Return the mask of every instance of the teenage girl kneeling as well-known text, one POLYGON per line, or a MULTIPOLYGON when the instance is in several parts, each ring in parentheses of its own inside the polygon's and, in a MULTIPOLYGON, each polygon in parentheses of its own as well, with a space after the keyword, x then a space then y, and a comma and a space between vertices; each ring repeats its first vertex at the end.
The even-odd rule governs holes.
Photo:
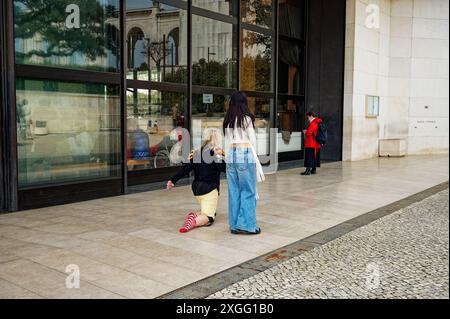
POLYGON ((220 188, 220 178, 221 172, 225 172, 226 166, 224 159, 224 152, 220 147, 222 144, 222 138, 220 132, 214 129, 211 129, 206 132, 201 148, 192 152, 189 157, 189 162, 183 165, 180 171, 167 182, 167 189, 172 189, 179 180, 194 170, 194 180, 192 186, 192 190, 194 195, 200 204, 200 211, 189 213, 183 225, 179 231, 184 234, 197 227, 207 226, 211 226, 214 222, 216 215, 217 206, 220 188))

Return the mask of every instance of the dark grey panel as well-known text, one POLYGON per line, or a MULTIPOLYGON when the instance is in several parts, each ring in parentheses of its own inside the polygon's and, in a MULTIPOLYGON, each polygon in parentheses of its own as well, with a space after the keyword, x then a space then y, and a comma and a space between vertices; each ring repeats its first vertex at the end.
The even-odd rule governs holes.
POLYGON ((318 113, 326 121, 329 132, 329 141, 322 151, 322 156, 324 160, 342 160, 342 154, 343 93, 344 65, 345 43, 345 16, 346 0, 314 0, 309 2, 308 45, 308 71, 307 102, 307 111, 312 110, 318 113))
POLYGON ((4 116, 5 114, 4 110, 6 103, 6 86, 5 67, 4 63, 5 59, 4 25, 5 18, 3 14, 4 12, 4 5, 3 1, 0 5, 0 212, 4 211, 6 207, 5 180, 5 171, 4 158, 5 152, 4 147, 5 143, 4 138, 6 134, 5 129, 6 125, 4 116))

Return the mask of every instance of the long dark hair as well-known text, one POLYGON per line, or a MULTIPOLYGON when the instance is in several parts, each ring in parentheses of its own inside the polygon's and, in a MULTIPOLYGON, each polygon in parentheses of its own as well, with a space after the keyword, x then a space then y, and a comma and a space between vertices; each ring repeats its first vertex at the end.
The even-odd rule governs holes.
POLYGON ((246 129, 246 118, 247 116, 251 118, 252 124, 254 126, 255 117, 250 110, 248 105, 247 98, 246 94, 242 92, 236 92, 231 96, 229 101, 229 105, 223 124, 224 133, 228 127, 232 129, 237 128, 241 128, 246 129))

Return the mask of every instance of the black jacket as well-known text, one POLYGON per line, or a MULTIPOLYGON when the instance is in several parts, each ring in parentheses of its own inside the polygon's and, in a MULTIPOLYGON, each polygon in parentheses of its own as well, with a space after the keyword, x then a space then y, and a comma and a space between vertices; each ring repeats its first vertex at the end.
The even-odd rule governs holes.
POLYGON ((191 154, 189 162, 184 164, 181 170, 174 176, 170 180, 175 184, 182 178, 188 175, 192 171, 194 171, 194 181, 192 185, 192 190, 195 196, 200 196, 205 195, 216 189, 220 192, 220 178, 221 172, 226 172, 226 165, 222 156, 215 154, 214 150, 210 149, 205 149, 203 150, 199 150, 191 154), (205 157, 200 154, 204 153, 209 151, 210 158, 206 162, 204 161, 205 157))

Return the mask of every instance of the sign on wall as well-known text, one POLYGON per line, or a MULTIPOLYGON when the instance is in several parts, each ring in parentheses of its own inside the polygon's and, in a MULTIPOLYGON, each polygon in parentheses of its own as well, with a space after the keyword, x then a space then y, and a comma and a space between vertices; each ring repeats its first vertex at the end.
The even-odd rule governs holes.
POLYGON ((412 136, 427 137, 431 137, 448 136, 448 132, 449 128, 448 119, 446 118, 410 118, 410 126, 409 135, 412 136))
POLYGON ((213 102, 213 94, 203 94, 203 103, 206 104, 212 104, 213 102))

